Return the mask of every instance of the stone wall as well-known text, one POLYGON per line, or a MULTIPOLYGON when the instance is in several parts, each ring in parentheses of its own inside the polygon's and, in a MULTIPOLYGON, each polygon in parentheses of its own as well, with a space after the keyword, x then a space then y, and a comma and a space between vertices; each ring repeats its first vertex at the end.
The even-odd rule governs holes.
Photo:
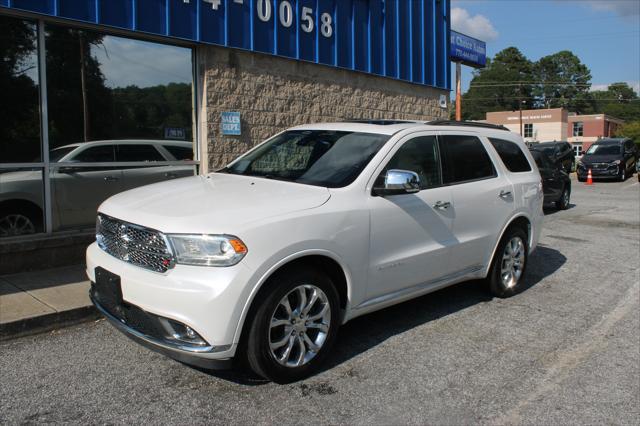
POLYGON ((448 118, 448 110, 439 107, 439 98, 441 94, 449 95, 447 91, 377 76, 282 58, 210 46, 198 47, 198 59, 201 90, 205 97, 200 100, 200 114, 207 119, 201 122, 202 141, 207 145, 201 147, 201 155, 209 160, 208 167, 210 171, 223 166, 261 141, 291 126, 308 123, 342 121, 349 119, 408 119, 427 120, 448 118), (220 116, 223 111, 237 111, 241 113, 242 136, 221 136, 220 116))

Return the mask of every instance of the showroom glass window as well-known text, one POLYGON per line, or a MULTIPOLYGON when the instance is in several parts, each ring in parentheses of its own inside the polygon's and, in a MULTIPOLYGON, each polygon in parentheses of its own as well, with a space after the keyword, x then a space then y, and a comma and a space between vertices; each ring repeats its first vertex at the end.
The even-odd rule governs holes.
POLYGON ((38 57, 38 34, 36 22, 0 15, 0 115, 1 119, 0 132, 0 238, 11 237, 44 231, 44 190, 41 140, 40 103, 38 57))
POLYGON ((50 175, 51 183, 54 230, 93 226, 98 205, 111 195, 139 186, 178 177, 193 175, 195 171, 194 165, 175 166, 162 163, 193 159, 193 80, 192 53, 190 49, 114 36, 97 32, 47 24, 45 28, 49 142, 52 158, 58 158, 59 166, 53 164, 50 175), (62 157, 54 155, 69 148, 73 149, 62 157), (125 165, 120 163, 139 163, 125 165))

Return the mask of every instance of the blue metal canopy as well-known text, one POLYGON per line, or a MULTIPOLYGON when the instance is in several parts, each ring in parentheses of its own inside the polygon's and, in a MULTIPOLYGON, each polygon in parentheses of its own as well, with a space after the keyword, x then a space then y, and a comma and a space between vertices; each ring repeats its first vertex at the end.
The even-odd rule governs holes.
POLYGON ((450 90, 449 42, 450 20, 450 0, 0 0, 0 11, 4 8, 20 10, 145 33, 254 51, 370 73, 450 90))

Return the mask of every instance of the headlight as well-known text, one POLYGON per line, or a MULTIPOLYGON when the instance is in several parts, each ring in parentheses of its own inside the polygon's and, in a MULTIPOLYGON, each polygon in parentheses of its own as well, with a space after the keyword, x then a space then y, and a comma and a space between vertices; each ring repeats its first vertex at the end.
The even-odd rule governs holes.
POLYGON ((242 241, 237 237, 225 235, 191 235, 176 234, 167 236, 174 250, 177 264, 204 266, 232 266, 238 263, 246 254, 249 251, 242 241))
POLYGON ((619 165, 621 162, 621 160, 616 160, 612 162, 612 164, 619 165))

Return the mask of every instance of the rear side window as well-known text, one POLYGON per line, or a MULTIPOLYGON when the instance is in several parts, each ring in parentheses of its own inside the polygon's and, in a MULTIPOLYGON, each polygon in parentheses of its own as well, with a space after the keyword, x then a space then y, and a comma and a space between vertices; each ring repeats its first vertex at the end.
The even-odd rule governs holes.
POLYGON ((98 146, 94 146, 84 150, 71 159, 69 161, 78 162, 114 162, 114 154, 113 145, 100 145, 98 146))
POLYGON ((531 171, 531 167, 526 157, 518 145, 513 142, 501 139, 489 138, 491 143, 499 155, 501 159, 509 171, 514 172, 526 172, 531 171))
POLYGON ((440 137, 440 142, 441 152, 444 160, 443 177, 445 184, 450 184, 476 180, 492 178, 497 176, 494 166, 487 152, 479 139, 475 136, 459 135, 445 135, 440 137))
POLYGON ((193 160, 193 149, 179 146, 168 145, 164 145, 164 147, 175 159, 179 161, 186 160, 193 160))
POLYGON ((138 162, 161 161, 165 161, 165 160, 155 147, 151 145, 139 145, 118 145, 116 156, 118 162, 138 162))

